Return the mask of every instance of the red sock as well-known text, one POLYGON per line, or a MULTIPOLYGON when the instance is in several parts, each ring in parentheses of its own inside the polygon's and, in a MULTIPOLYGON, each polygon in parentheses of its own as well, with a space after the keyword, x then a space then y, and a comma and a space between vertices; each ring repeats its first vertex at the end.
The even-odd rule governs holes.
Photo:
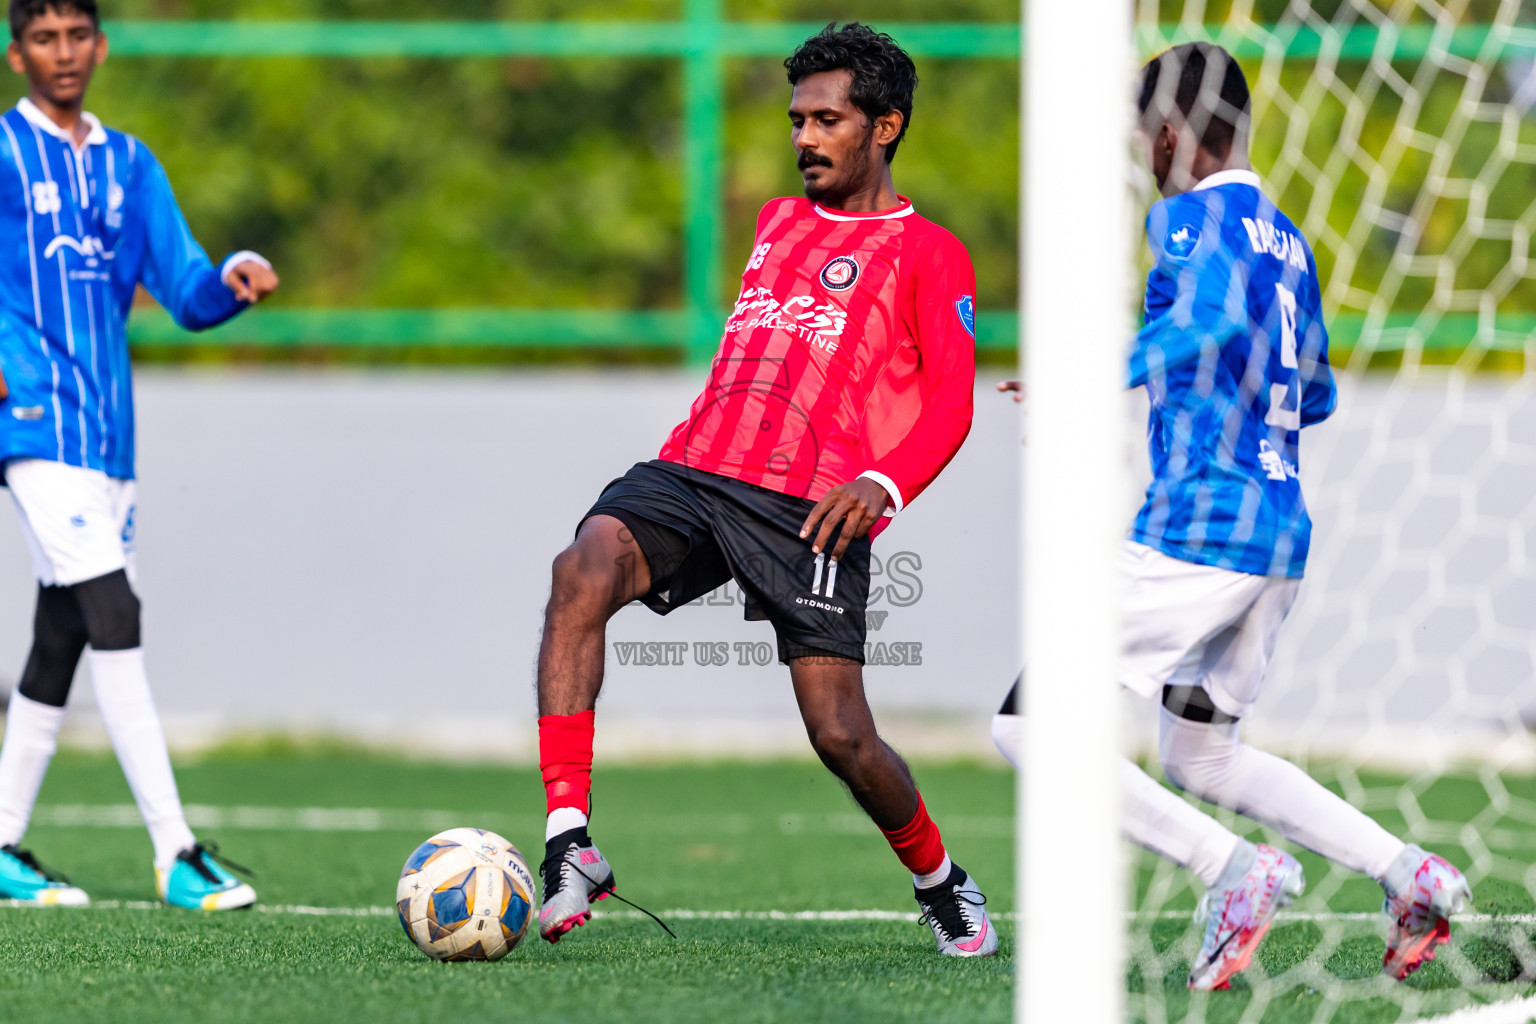
POLYGON ((571 715, 548 715, 538 719, 541 775, 546 789, 547 813, 559 808, 570 807, 589 814, 595 711, 589 710, 571 715))
POLYGON ((904 827, 895 831, 882 831, 893 850, 906 868, 914 874, 924 875, 933 873, 943 864, 946 854, 939 830, 929 815, 920 794, 917 810, 912 820, 904 827))

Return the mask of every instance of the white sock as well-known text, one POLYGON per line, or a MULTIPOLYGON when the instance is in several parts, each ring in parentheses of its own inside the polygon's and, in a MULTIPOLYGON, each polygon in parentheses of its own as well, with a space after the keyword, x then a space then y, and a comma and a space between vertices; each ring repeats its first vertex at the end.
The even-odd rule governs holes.
MULTIPOLYGON (((1227 867, 1248 843, 1155 781, 1131 761, 1122 758, 1122 795, 1121 830, 1125 838, 1193 871, 1208 888, 1216 886, 1227 867)), ((1023 715, 996 714, 992 723, 992 735, 999 752, 1017 769, 1022 752, 1023 715)))
POLYGON ((47 705, 29 699, 13 691, 7 711, 4 741, 0 748, 0 845, 19 844, 26 831, 37 796, 57 744, 57 737, 64 715, 64 708, 47 705))
POLYGON ((946 852, 940 866, 933 872, 926 874, 913 873, 914 887, 924 889, 943 883, 948 878, 953 866, 950 857, 946 852))
POLYGON ((1160 724, 1160 753, 1167 777, 1187 792, 1264 824, 1291 840, 1331 860, 1381 881, 1406 845, 1373 820, 1288 761, 1243 744, 1238 739, 1238 723, 1212 724, 1192 722, 1163 709, 1160 724))
POLYGON ((1228 862, 1211 888, 1219 891, 1228 889, 1240 883, 1257 862, 1258 850, 1256 845, 1246 840, 1241 840, 1228 862))
POLYGON ((87 651, 98 707, 120 763, 151 836, 156 868, 168 871, 178 854, 196 842, 185 820, 161 725, 156 712, 145 671, 143 648, 117 651, 87 651))
POLYGON ((585 828, 589 821, 588 815, 578 809, 570 807, 560 807, 549 813, 546 826, 546 842, 560 834, 575 828, 585 828))
POLYGON ((1018 771, 1022 753, 1024 725, 1023 716, 1019 715, 998 713, 992 719, 991 734, 995 745, 1004 758, 1018 771))
POLYGON ((1123 801, 1121 827, 1126 838, 1192 871, 1208 887, 1215 888, 1244 841, 1219 823, 1155 781, 1129 759, 1122 758, 1123 801))
POLYGON ((1406 891, 1413 883, 1418 870, 1422 865, 1427 854, 1421 847, 1405 844, 1404 849, 1378 880, 1389 897, 1406 891))

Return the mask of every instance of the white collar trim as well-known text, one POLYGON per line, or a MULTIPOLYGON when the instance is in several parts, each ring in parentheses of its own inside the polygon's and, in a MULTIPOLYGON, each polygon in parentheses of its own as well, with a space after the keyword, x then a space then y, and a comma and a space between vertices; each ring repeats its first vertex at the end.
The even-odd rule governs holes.
POLYGON ((834 212, 823 207, 818 203, 813 203, 814 210, 821 217, 834 221, 849 222, 882 220, 903 218, 915 212, 915 208, 908 199, 900 208, 884 213, 852 216, 834 212))
MULTIPOLYGON (((30 123, 54 137, 74 145, 74 139, 70 133, 58 125, 38 108, 28 97, 22 97, 17 104, 17 109, 30 123)), ((107 142, 107 134, 99 119, 91 112, 82 112, 82 119, 90 129, 83 145, 99 145, 107 142)))
POLYGON ((1230 184, 1241 184, 1262 190, 1261 178, 1253 171, 1245 169, 1227 169, 1212 174, 1199 181, 1191 191, 1198 191, 1230 184))

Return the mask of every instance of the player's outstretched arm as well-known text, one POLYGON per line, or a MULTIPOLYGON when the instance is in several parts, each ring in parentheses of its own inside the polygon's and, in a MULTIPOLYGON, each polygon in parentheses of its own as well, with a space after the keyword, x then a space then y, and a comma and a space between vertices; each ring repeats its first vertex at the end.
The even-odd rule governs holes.
POLYGON ((883 486, 868 477, 860 477, 853 481, 836 486, 825 495, 810 512, 799 534, 803 540, 817 530, 812 546, 813 552, 820 554, 834 537, 833 531, 838 530, 830 558, 834 563, 840 559, 852 541, 866 535, 871 527, 880 520, 890 502, 890 496, 883 486))
POLYGON ((145 224, 145 257, 140 276, 145 287, 183 329, 200 331, 222 324, 277 288, 278 279, 264 259, 252 252, 237 253, 216 268, 193 236, 177 203, 164 169, 146 146, 137 147, 137 182, 145 224))
POLYGON ((268 262, 246 259, 231 265, 223 276, 226 283, 239 301, 252 305, 257 304, 275 291, 280 283, 279 277, 268 262))

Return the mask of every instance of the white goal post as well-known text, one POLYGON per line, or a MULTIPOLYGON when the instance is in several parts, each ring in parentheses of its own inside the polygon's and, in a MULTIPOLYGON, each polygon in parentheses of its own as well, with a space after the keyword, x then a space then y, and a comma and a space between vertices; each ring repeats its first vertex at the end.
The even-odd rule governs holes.
POLYGON ((1133 55, 1130 0, 1024 0, 1021 152, 1021 367, 1029 413, 1028 444, 1023 447, 1022 633, 1026 666, 1024 747, 1018 789, 1020 834, 1017 849, 1017 1017, 1032 1024, 1114 1024, 1122 1019, 1124 1000, 1124 872, 1118 822, 1118 550, 1125 528, 1123 491, 1124 361, 1130 330, 1131 219, 1127 184, 1133 55))

